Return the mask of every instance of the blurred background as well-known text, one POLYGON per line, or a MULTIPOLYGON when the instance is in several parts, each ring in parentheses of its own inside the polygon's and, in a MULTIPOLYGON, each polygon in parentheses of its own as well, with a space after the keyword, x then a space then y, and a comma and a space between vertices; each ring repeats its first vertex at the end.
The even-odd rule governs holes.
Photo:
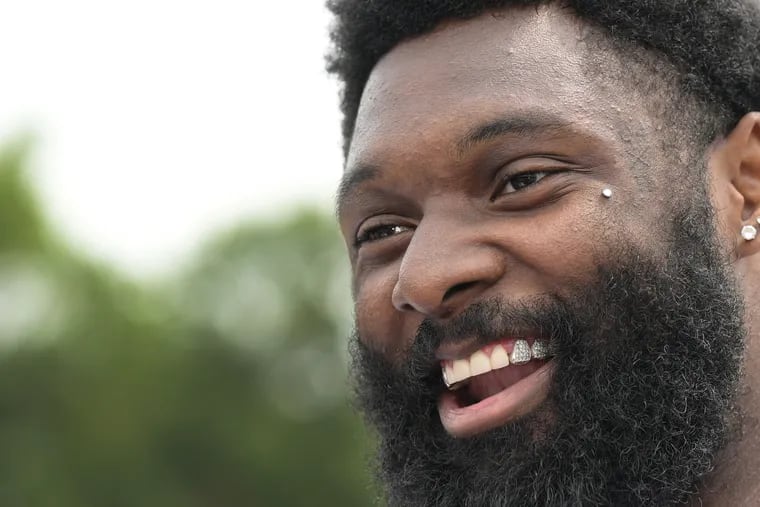
POLYGON ((367 473, 371 443, 357 416, 349 409, 345 344, 352 323, 348 265, 332 214, 333 193, 341 172, 337 83, 323 72, 329 17, 321 1, 278 2, 165 0, 98 1, 6 0, 0 4, 0 236, 0 506, 374 506, 376 497, 367 473))

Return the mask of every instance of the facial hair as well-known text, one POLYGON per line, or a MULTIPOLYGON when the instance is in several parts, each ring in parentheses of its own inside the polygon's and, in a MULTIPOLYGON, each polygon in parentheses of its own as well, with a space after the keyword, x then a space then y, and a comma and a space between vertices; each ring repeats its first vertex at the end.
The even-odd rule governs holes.
POLYGON ((496 298, 474 303, 451 322, 424 320, 401 366, 369 347, 355 332, 351 343, 356 403, 378 435, 377 474, 391 506, 667 505, 683 501, 696 490, 700 479, 710 471, 717 453, 726 442, 740 375, 744 338, 742 301, 727 263, 713 238, 711 211, 706 204, 677 217, 667 253, 656 258, 629 245, 611 253, 591 284, 573 289, 573 298, 548 297, 512 302, 496 298), (547 400, 534 412, 510 424, 467 439, 454 439, 443 430, 436 405, 444 386, 434 352, 442 342, 478 336, 484 344, 503 336, 518 335, 524 330, 535 330, 556 342, 555 367, 547 400))

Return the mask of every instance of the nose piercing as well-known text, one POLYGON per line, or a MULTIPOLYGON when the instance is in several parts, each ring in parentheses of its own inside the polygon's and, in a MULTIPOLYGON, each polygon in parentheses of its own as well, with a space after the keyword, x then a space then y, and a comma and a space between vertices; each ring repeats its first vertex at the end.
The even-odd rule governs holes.
MULTIPOLYGON (((602 196, 608 199, 610 199, 611 198, 613 194, 611 189, 607 188, 605 188, 602 192, 602 196)), ((760 219, 758 219, 759 221, 760 224, 760 219)))

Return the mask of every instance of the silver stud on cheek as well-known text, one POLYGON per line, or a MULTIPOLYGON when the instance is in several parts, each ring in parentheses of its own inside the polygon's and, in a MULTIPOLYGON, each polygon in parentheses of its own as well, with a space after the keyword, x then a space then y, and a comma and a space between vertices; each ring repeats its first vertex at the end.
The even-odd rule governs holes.
POLYGON ((607 188, 605 188, 602 192, 602 196, 606 198, 606 199, 610 199, 612 197, 613 193, 611 189, 607 188))
POLYGON ((758 229, 751 225, 747 225, 742 228, 741 232, 741 236, 747 241, 752 241, 757 238, 758 229))

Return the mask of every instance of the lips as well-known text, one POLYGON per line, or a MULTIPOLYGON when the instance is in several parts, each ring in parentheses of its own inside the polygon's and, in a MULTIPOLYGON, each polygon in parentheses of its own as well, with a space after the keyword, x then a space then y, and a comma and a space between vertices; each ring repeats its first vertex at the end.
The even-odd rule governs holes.
POLYGON ((441 362, 443 381, 449 389, 440 396, 438 407, 443 426, 454 437, 466 437, 504 425, 534 410, 547 397, 550 378, 550 373, 553 368, 549 343, 541 339, 508 339, 489 344, 466 357, 441 362))

